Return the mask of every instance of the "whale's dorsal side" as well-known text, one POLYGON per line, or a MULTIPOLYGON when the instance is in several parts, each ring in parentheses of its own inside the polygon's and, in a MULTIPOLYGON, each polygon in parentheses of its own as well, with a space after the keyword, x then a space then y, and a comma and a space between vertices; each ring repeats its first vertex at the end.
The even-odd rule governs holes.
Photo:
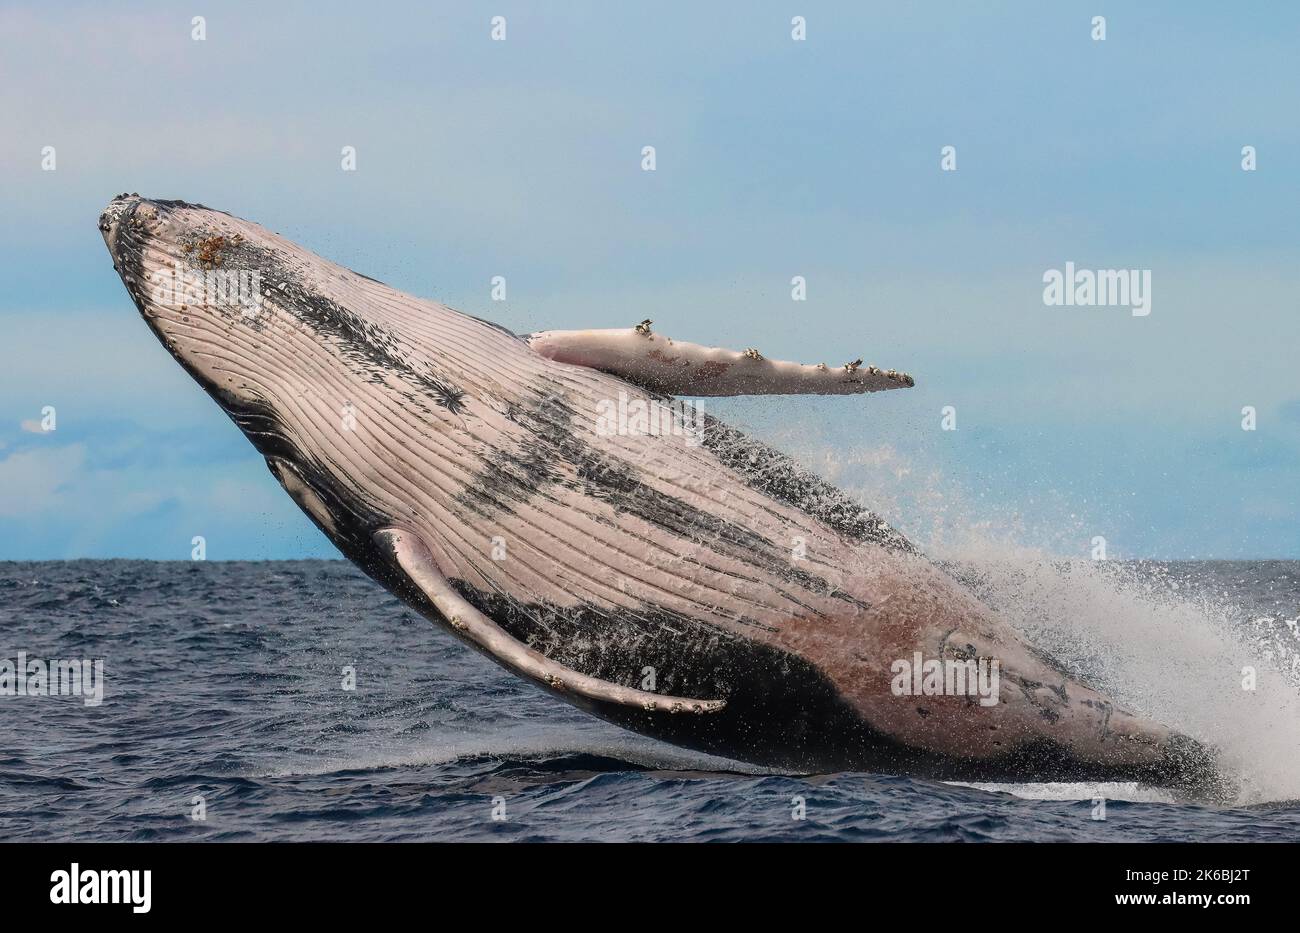
POLYGON ((862 365, 861 358, 833 368, 820 364, 810 365, 768 359, 752 348, 741 351, 709 347, 673 340, 651 331, 649 319, 632 328, 558 331, 546 331, 528 335, 525 339, 534 351, 557 362, 588 367, 623 378, 648 390, 672 395, 719 396, 782 394, 857 394, 914 386, 914 381, 909 374, 862 365))
POLYGON ((545 684, 554 690, 604 702, 639 708, 646 711, 712 713, 720 710, 727 704, 722 700, 700 700, 658 694, 622 686, 584 674, 558 663, 510 636, 497 624, 460 596, 438 568, 428 547, 411 531, 386 527, 375 533, 374 541, 388 554, 395 565, 425 597, 455 631, 510 669, 545 684))

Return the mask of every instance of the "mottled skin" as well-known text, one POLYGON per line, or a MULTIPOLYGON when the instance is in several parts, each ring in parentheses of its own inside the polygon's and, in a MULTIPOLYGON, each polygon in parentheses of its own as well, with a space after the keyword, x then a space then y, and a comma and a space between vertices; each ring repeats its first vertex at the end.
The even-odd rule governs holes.
POLYGON ((413 298, 326 261, 254 224, 195 205, 120 196, 99 220, 114 263, 143 316, 170 352, 247 434, 291 496, 349 559, 418 610, 517 673, 603 718, 643 733, 725 756, 791 770, 875 770, 961 780, 1138 780, 1213 793, 1213 760, 1199 744, 1130 712, 1068 676, 861 505, 775 451, 709 418, 692 431, 659 436, 602 430, 599 411, 612 400, 664 404, 664 391, 869 391, 910 386, 910 376, 850 366, 830 371, 658 339, 647 327, 615 332, 549 332, 526 339, 433 302, 413 298), (905 696, 891 692, 891 663, 918 653, 934 659, 996 659, 1003 686, 992 707, 969 696, 905 696), (177 270, 258 273, 258 310, 212 294, 179 297, 156 284, 177 270))

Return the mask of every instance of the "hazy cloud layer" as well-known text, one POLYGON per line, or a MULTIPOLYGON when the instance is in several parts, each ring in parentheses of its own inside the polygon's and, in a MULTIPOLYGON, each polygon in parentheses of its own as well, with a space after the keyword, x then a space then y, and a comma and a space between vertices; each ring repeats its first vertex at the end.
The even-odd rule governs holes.
POLYGON ((857 355, 916 374, 917 389, 871 399, 728 400, 714 405, 868 495, 914 535, 953 543, 953 527, 1001 527, 1058 552, 1085 554, 1092 534, 1105 534, 1117 556, 1300 556, 1300 406, 1297 235, 1300 84, 1293 53, 1300 12, 1281 8, 1214 13, 1166 3, 1110 12, 1106 42, 1089 40, 1092 5, 1071 4, 845 10, 805 3, 809 41, 791 42, 787 5, 413 4, 374 8, 311 4, 221 4, 193 12, 165 4, 8 4, 0 12, 0 171, 0 339, 0 558, 87 556, 187 557, 193 534, 207 537, 210 558, 332 554, 332 549, 280 491, 255 452, 146 331, 113 272, 94 223, 107 199, 123 190, 195 200, 259 221, 356 270, 523 330, 560 326, 624 326, 650 316, 662 333, 832 364, 857 355), (1152 315, 1140 319, 1119 308, 1045 307, 1042 275, 1069 260, 1082 268, 1152 269, 1152 315), (508 277, 510 302, 489 301, 491 276, 508 277), (488 19, 507 15, 509 40, 490 42, 488 19), (358 172, 339 171, 341 146, 357 146, 358 172), (657 146, 658 171, 639 171, 641 146, 657 146), (789 279, 807 276, 808 301, 791 303, 789 279), (943 145, 957 147, 957 172, 939 171, 943 145), (1257 147, 1259 170, 1241 171, 1241 146, 1257 147), (941 408, 957 408, 958 431, 940 432, 941 408), (194 14, 207 16, 207 41, 189 39, 194 14), (57 147, 58 170, 40 171, 44 145, 57 147), (1258 431, 1241 431, 1242 406, 1258 410, 1258 431), (43 407, 57 409, 57 430, 42 430, 43 407))

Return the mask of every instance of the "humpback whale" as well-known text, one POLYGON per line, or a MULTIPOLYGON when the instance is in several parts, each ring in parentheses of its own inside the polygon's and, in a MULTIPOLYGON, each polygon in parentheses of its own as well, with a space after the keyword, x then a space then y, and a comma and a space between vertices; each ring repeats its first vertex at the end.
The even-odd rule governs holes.
POLYGON ((1126 707, 1043 654, 875 513, 778 451, 707 415, 681 416, 676 397, 779 393, 857 394, 907 389, 911 376, 852 361, 840 366, 804 365, 668 339, 645 321, 626 329, 549 331, 525 336, 343 268, 256 224, 195 204, 122 194, 106 207, 98 222, 115 267, 142 317, 170 353, 244 432, 288 494, 348 559, 418 612, 520 677, 607 721, 668 742, 759 765, 798 772, 860 770, 959 781, 1125 780, 1208 794, 1218 781, 1213 750, 1126 707), (648 432, 608 418, 609 411, 660 411, 666 405, 675 429, 648 432))

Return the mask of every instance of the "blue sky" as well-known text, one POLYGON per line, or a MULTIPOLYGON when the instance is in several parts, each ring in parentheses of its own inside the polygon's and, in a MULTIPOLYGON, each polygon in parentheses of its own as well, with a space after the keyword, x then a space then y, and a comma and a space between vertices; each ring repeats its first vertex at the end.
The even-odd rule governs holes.
POLYGON ((718 400, 707 407, 806 459, 941 553, 977 547, 981 538, 1081 557, 1102 534, 1112 557, 1300 557, 1300 70, 1300 8, 1186 3, 822 4, 776 3, 201 4, 6 4, 0 11, 0 251, 0 559, 130 556, 188 559, 193 535, 207 538, 209 559, 332 556, 335 551, 286 498, 249 444, 148 334, 115 275, 94 223, 106 201, 121 190, 202 202, 257 221, 361 272, 525 332, 546 327, 627 326, 647 316, 671 336, 831 364, 858 356, 915 374, 917 388, 862 398, 718 400), (1152 311, 1044 306, 1042 275, 1069 260, 1079 268, 1152 270, 1152 311), (509 301, 490 301, 491 276, 507 276, 509 301), (790 301, 791 276, 807 277, 808 301, 790 301), (56 431, 34 430, 45 405, 57 409, 56 431), (491 16, 507 17, 507 41, 490 41, 491 16), (343 145, 357 147, 357 172, 339 170, 343 145), (957 171, 940 171, 940 149, 956 146, 957 171), (1257 148, 1258 171, 1241 171, 1242 146, 1257 148), (644 145, 657 147, 657 171, 640 171, 644 145), (41 171, 41 147, 56 146, 57 170, 41 171), (807 18, 807 41, 791 41, 793 15, 807 18), (1257 408, 1258 430, 1240 430, 1244 405, 1257 408), (940 430, 942 407, 957 409, 957 431, 940 430), (190 39, 194 14, 206 16, 207 40, 190 39), (1106 41, 1091 39, 1093 16, 1106 15, 1106 41))

